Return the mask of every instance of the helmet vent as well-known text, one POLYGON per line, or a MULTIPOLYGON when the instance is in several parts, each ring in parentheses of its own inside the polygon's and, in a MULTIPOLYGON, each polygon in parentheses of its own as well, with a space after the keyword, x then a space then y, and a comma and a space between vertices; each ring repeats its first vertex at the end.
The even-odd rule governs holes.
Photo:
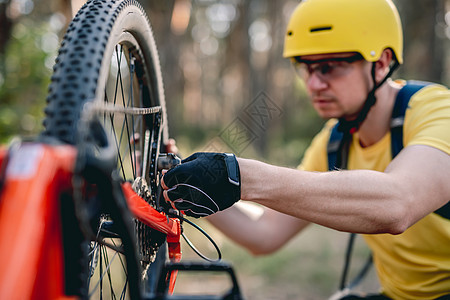
POLYGON ((319 27, 311 28, 310 31, 311 33, 324 31, 328 31, 332 30, 332 26, 323 26, 319 27))

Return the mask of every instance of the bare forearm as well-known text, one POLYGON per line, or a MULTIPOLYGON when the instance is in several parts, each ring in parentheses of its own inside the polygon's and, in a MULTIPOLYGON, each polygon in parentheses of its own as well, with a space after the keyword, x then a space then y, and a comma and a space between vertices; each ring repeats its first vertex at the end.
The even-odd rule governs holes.
POLYGON ((252 201, 293 216, 335 229, 344 231, 368 233, 398 233, 404 230, 401 224, 396 224, 399 215, 403 215, 403 206, 394 204, 398 202, 392 200, 400 196, 401 191, 395 189, 389 174, 365 170, 316 173, 278 167, 251 160, 240 159, 242 182, 242 199, 252 201))

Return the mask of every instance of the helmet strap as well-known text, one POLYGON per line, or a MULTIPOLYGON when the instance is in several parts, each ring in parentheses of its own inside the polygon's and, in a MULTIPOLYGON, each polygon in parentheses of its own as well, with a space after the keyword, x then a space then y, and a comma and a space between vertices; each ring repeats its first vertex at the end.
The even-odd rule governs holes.
POLYGON ((376 62, 373 62, 372 66, 371 73, 373 84, 373 88, 368 94, 363 106, 356 119, 349 121, 342 118, 339 119, 339 123, 338 130, 344 133, 349 133, 350 135, 358 131, 361 125, 364 121, 366 119, 367 115, 372 107, 376 102, 376 98, 375 93, 378 88, 385 83, 386 80, 392 75, 394 71, 398 68, 399 64, 396 59, 394 63, 388 73, 379 83, 376 82, 375 75, 375 70, 376 62))

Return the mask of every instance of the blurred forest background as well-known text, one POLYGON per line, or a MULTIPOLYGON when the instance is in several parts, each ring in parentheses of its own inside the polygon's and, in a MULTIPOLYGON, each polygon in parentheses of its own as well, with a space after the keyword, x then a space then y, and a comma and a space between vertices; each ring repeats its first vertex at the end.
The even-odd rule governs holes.
MULTIPOLYGON (((284 31, 290 14, 299 1, 291 0, 140 0, 150 17, 159 51, 165 85, 170 134, 176 139, 182 156, 198 150, 232 151, 240 155, 294 168, 300 161, 304 151, 313 136, 323 124, 310 106, 301 81, 296 78, 288 60, 282 58, 284 31)), ((42 130, 43 110, 53 65, 64 32, 77 9, 83 4, 83 0, 0 0, 0 143, 6 144, 15 136, 34 136, 42 130)), ((231 244, 222 241, 225 258, 235 262, 246 296, 250 299, 323 299, 335 290, 346 236, 320 227, 316 227, 292 242, 293 246, 286 247, 275 255, 263 258, 250 258, 249 254, 231 244)), ((405 64, 394 74, 394 78, 428 80, 450 85, 450 0, 394 0, 402 17, 405 40, 405 64)))

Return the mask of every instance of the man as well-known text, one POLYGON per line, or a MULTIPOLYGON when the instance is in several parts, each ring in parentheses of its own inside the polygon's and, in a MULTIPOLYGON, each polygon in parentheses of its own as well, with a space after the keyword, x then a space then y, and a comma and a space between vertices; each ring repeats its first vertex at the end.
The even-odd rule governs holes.
POLYGON ((167 172, 163 179, 164 197, 176 208, 191 216, 202 217, 230 207, 208 219, 230 237, 255 253, 269 253, 276 250, 310 223, 316 223, 336 230, 362 234, 373 252, 374 262, 382 288, 382 297, 397 299, 436 299, 450 294, 450 217, 448 213, 450 194, 450 94, 447 88, 432 83, 412 93, 405 114, 403 128, 403 147, 393 160, 391 150, 391 123, 396 98, 406 82, 395 82, 388 79, 396 67, 403 62, 401 25, 397 11, 391 0, 309 0, 301 2, 292 15, 286 34, 284 56, 291 59, 303 78, 315 109, 320 116, 330 120, 312 142, 298 170, 284 168, 220 153, 198 153, 185 160, 182 164, 167 172), (329 172, 327 148, 337 120, 340 134, 336 171, 329 172), (258 203, 266 207, 262 217, 254 220, 233 203, 239 200, 258 203))

